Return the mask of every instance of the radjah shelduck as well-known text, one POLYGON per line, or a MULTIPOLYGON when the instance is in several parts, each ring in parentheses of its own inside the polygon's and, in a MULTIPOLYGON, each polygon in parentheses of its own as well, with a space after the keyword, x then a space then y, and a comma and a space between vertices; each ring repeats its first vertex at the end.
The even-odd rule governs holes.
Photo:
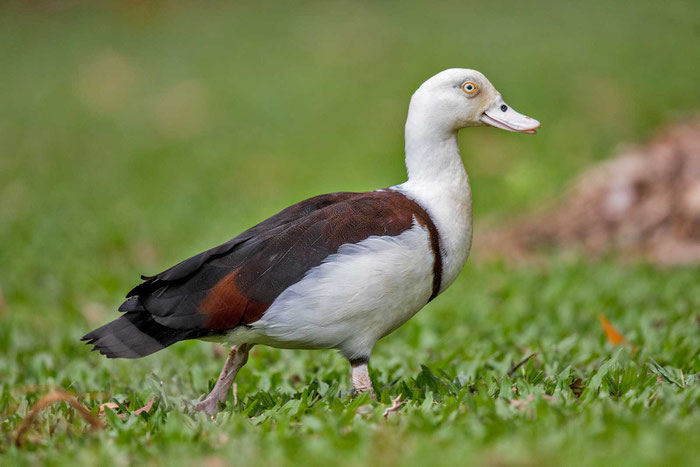
POLYGON ((130 291, 120 309, 122 316, 82 337, 108 358, 139 358, 153 353, 185 339, 202 339, 230 344, 231 351, 213 391, 195 407, 213 415, 224 401, 238 371, 246 363, 250 349, 258 344, 291 349, 337 349, 351 363, 351 381, 356 391, 374 391, 367 366, 376 341, 393 332, 455 281, 467 259, 472 240, 472 201, 468 177, 462 162, 457 139, 458 129, 473 126, 488 125, 511 131, 534 134, 540 123, 513 110, 483 74, 471 69, 447 69, 425 81, 411 98, 405 130, 405 160, 409 179, 402 184, 366 193, 341 192, 317 196, 294 204, 225 243, 186 260, 157 275, 142 278, 143 282, 130 291))

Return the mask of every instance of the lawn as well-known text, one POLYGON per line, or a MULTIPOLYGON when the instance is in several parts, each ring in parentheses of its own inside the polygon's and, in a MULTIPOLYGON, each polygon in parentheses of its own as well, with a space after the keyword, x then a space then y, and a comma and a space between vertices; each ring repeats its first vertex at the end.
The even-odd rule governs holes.
POLYGON ((139 361, 106 360, 78 342, 83 333, 117 316, 116 308, 141 273, 152 274, 230 237, 293 202, 322 192, 370 190, 404 181, 402 126, 410 94, 425 78, 446 67, 473 67, 485 73, 514 108, 543 122, 543 131, 534 138, 485 128, 463 130, 460 141, 474 193, 477 226, 487 218, 506 219, 554 199, 580 170, 611 155, 620 145, 644 141, 666 122, 681 119, 700 108, 700 8, 696 2, 540 2, 536 6, 514 1, 492 5, 463 2, 301 3, 266 6, 223 3, 116 3, 112 6, 6 3, 0 6, 0 452, 0 464, 207 464, 405 465, 470 463, 494 465, 691 465, 700 455, 700 268, 661 268, 611 256, 596 260, 552 251, 531 265, 471 261, 455 284, 407 324, 377 345, 370 367, 381 401, 350 397, 349 365, 333 351, 285 351, 256 347, 238 379, 238 398, 213 420, 191 411, 192 403, 210 389, 224 361, 211 343, 186 342, 139 361), (95 430, 65 402, 41 412, 17 447, 14 436, 33 404, 57 386, 73 394, 95 415, 106 401, 120 404, 100 418, 107 427, 95 430), (626 339, 612 346, 599 321, 602 314, 626 339), (399 394, 407 403, 385 418, 383 412, 399 394), (131 413, 155 396, 151 409, 138 415, 131 413))

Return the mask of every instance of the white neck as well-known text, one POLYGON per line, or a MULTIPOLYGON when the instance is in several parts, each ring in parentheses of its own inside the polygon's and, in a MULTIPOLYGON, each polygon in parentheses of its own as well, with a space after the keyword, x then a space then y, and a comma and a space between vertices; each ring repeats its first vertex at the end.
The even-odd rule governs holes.
POLYGON ((466 262, 471 245, 472 233, 472 200, 468 177, 462 162, 457 139, 457 129, 446 128, 439 119, 424 111, 418 103, 412 101, 405 129, 406 164, 409 180, 396 188, 417 202, 428 212, 436 226, 440 235, 443 260, 443 278, 441 287, 442 291, 454 281, 466 262))

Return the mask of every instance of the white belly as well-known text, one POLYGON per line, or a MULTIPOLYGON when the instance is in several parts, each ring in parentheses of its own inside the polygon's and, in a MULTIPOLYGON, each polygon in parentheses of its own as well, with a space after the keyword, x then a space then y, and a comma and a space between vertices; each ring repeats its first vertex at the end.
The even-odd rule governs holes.
POLYGON ((434 259, 429 240, 428 230, 414 222, 413 228, 397 236, 372 236, 359 243, 342 245, 336 254, 331 255, 320 265, 309 271, 301 281, 289 287, 274 301, 261 320, 252 324, 250 328, 233 330, 228 339, 231 343, 243 342, 264 344, 282 348, 338 348, 348 359, 368 357, 376 341, 401 326, 426 304, 432 292, 433 270, 434 259))

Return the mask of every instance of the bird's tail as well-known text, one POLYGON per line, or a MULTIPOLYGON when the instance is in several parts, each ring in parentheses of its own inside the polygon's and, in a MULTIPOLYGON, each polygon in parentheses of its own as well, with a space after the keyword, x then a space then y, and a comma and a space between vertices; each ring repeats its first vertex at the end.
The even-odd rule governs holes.
POLYGON ((158 323, 154 320, 151 314, 145 311, 130 311, 113 321, 88 333, 81 339, 89 345, 94 345, 93 349, 110 358, 138 358, 146 356, 163 349, 179 341, 196 337, 191 330, 181 330, 169 328, 158 323))

